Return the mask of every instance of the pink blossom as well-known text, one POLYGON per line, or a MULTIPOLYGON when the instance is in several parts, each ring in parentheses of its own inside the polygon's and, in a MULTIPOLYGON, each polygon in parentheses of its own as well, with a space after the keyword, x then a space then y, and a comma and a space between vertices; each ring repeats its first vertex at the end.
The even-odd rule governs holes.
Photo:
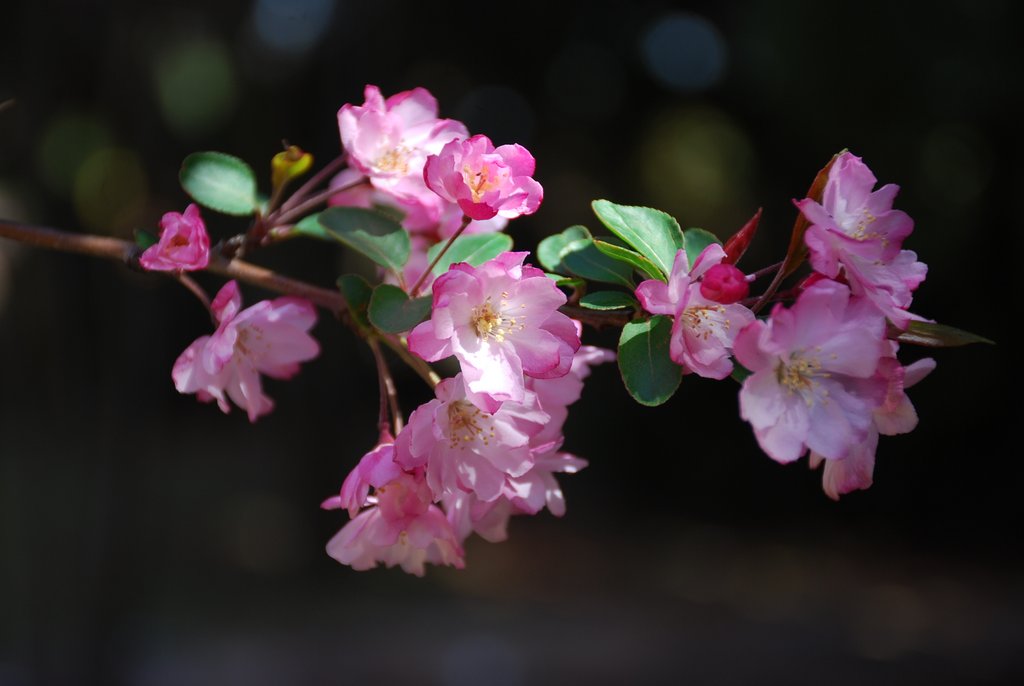
POLYGON ((902 242, 913 231, 913 220, 902 211, 891 208, 899 187, 891 184, 873 191, 877 179, 860 158, 848 152, 839 156, 831 167, 821 203, 808 198, 796 203, 811 225, 804 236, 810 252, 810 260, 814 269, 831 278, 838 277, 841 268, 854 295, 866 297, 891 321, 903 329, 914 316, 905 311, 912 301, 912 292, 925 279, 927 268, 912 251, 901 250, 902 242))
POLYGON ((442 511, 432 503, 433 497, 420 472, 400 472, 397 477, 376 488, 373 505, 356 516, 329 541, 326 547, 329 556, 357 570, 371 569, 381 562, 388 567, 399 565, 407 572, 422 577, 425 563, 450 565, 462 569, 464 554, 452 528, 442 511))
POLYGON ((396 462, 406 470, 425 467, 429 486, 437 498, 459 491, 474 492, 482 501, 492 501, 501 496, 507 478, 522 476, 534 465, 534 459, 530 446, 530 438, 539 432, 549 416, 541 410, 534 393, 526 391, 522 402, 506 402, 491 415, 468 401, 462 375, 441 381, 435 390, 436 398, 422 405, 411 414, 408 424, 395 441, 396 462))
POLYGON ((566 297, 542 271, 522 263, 527 253, 507 252, 477 267, 458 262, 433 282, 433 304, 431 318, 415 327, 408 337, 410 350, 425 360, 434 361, 453 355, 459 360, 469 396, 473 403, 488 412, 493 412, 506 400, 522 402, 525 396, 524 374, 537 378, 559 377, 568 372, 580 342, 574 323, 557 309, 566 302, 566 297))
POLYGON ((487 136, 477 135, 467 140, 454 140, 446 144, 438 154, 428 157, 424 169, 424 178, 427 186, 445 200, 457 204, 467 216, 477 220, 485 220, 498 215, 510 219, 534 213, 538 209, 543 197, 543 188, 532 178, 535 168, 535 160, 524 147, 514 144, 495 147, 487 136))
POLYGON ((866 489, 872 485, 876 451, 880 435, 895 435, 911 432, 916 426, 918 418, 914 408, 904 391, 928 375, 935 367, 935 361, 928 357, 903 368, 896 359, 896 344, 889 341, 887 355, 881 358, 874 378, 885 385, 885 392, 872 412, 873 423, 868 432, 867 439, 852 447, 844 459, 828 459, 812 450, 808 459, 811 467, 815 468, 824 462, 822 478, 823 490, 832 500, 838 500, 841 495, 857 490, 866 489))
MULTIPOLYGON (((636 294, 644 309, 653 314, 672 315, 673 321, 669 356, 688 373, 693 372, 705 378, 722 379, 732 373, 733 365, 730 356, 734 340, 741 329, 756 319, 749 309, 737 303, 728 304, 711 299, 704 292, 702 278, 711 269, 720 264, 726 255, 721 245, 711 243, 699 254, 691 271, 685 250, 678 251, 667 283, 657 280, 646 280, 637 287, 636 294)), ((707 289, 713 295, 713 289, 707 289)))
POLYGON ((251 422, 272 410, 274 402, 262 392, 260 373, 279 379, 289 379, 299 371, 299 363, 316 357, 320 351, 317 342, 307 333, 316 321, 315 309, 307 300, 293 297, 283 297, 270 301, 263 301, 241 311, 241 298, 236 281, 229 281, 218 293, 210 309, 219 323, 214 335, 200 337, 187 348, 174 364, 172 375, 177 390, 182 393, 196 393, 199 400, 207 402, 215 399, 223 412, 230 412, 229 398, 246 411, 251 422))
MULTIPOLYGON (((536 393, 542 409, 550 415, 550 419, 532 441, 532 445, 536 448, 544 444, 561 443, 563 426, 568 415, 568 406, 580 400, 585 380, 590 375, 592 366, 612 362, 617 358, 612 350, 586 345, 579 348, 574 357, 568 374, 560 377, 544 379, 527 379, 526 387, 536 393)), ((579 333, 580 324, 574 321, 579 333)))
POLYGON ((420 88, 402 92, 385 99, 376 86, 367 85, 364 92, 366 102, 361 106, 346 104, 340 109, 338 115, 340 137, 352 165, 368 177, 375 188, 399 198, 416 199, 429 204, 431 194, 423 182, 423 166, 428 155, 437 153, 450 140, 467 137, 468 132, 462 123, 451 119, 439 119, 436 99, 426 89, 420 88))
POLYGON ((191 203, 182 214, 171 212, 164 214, 160 222, 161 231, 159 241, 145 250, 139 259, 142 268, 153 271, 192 271, 206 268, 209 260, 210 240, 197 205, 191 203))
POLYGON ((883 351, 885 326, 883 318, 865 301, 851 298, 849 289, 844 285, 829 281, 821 281, 803 291, 791 310, 777 304, 768 321, 755 321, 740 332, 735 341, 734 350, 737 360, 753 373, 744 381, 740 394, 741 417, 751 423, 760 446, 770 457, 781 462, 796 461, 808 448, 829 459, 843 459, 851 448, 865 440, 872 425, 872 412, 885 387, 873 378, 883 351))
POLYGON ((402 470, 394 461, 394 438, 385 432, 377 446, 363 456, 356 468, 348 475, 343 483, 340 494, 327 499, 321 506, 325 509, 335 509, 344 508, 348 510, 350 517, 354 518, 361 509, 370 503, 369 496, 370 488, 380 489, 401 476, 402 470))

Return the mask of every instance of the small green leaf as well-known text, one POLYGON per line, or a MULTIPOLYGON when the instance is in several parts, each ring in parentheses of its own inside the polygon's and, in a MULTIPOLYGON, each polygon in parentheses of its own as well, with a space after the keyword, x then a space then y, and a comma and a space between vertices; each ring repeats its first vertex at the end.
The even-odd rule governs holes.
POLYGON ((320 213, 315 213, 305 217, 292 227, 291 232, 295 234, 314 238, 325 241, 335 242, 337 240, 326 231, 319 221, 320 213))
POLYGON ((639 307, 639 303, 633 297, 626 293, 619 291, 596 291, 583 296, 579 301, 581 306, 585 308, 597 310, 613 310, 639 307))
POLYGON ((906 331, 898 332, 895 339, 902 343, 932 347, 954 347, 977 343, 995 344, 995 342, 982 336, 949 326, 935 323, 916 321, 911 321, 906 331))
POLYGON ((664 281, 665 277, 661 273, 657 266, 645 257, 634 251, 599 239, 595 239, 594 244, 597 249, 604 254, 616 260, 630 265, 635 269, 650 278, 664 281))
POLYGON ((158 242, 158 237, 149 231, 142 229, 134 229, 133 232, 135 242, 138 247, 144 250, 150 247, 158 242))
POLYGON ((398 273, 408 260, 411 248, 409 235, 399 223, 370 210, 353 207, 334 207, 319 213, 319 222, 328 234, 336 240, 361 253, 375 262, 398 273))
POLYGON ((337 285, 347 304, 349 312, 358 325, 364 328, 369 328, 370 324, 367 315, 367 310, 373 290, 369 284, 363 277, 353 274, 345 274, 338 278, 337 285))
POLYGON ((682 368, 669 358, 669 345, 672 325, 670 317, 656 316, 648 320, 628 323, 623 327, 618 348, 618 363, 626 389, 638 403, 648 406, 655 406, 666 402, 675 392, 681 380, 682 368))
POLYGON ((583 226, 577 225, 568 228, 561 232, 547 237, 538 244, 536 255, 538 260, 544 268, 552 272, 560 272, 564 270, 561 260, 561 254, 568 245, 574 241, 590 237, 590 232, 583 226))
POLYGON ((665 277, 670 273, 677 251, 684 247, 683 235, 678 223, 673 217, 661 211, 650 208, 619 205, 606 200, 596 200, 591 204, 594 212, 606 227, 645 257, 655 264, 665 277))
POLYGON ((593 239, 585 238, 574 241, 566 246, 561 255, 560 260, 569 272, 585 279, 621 285, 632 290, 633 286, 632 276, 633 270, 631 266, 607 256, 595 247, 593 239))
POLYGON ((730 376, 736 381, 741 384, 753 373, 734 360, 733 370, 730 376))
MULTIPOLYGON (((433 272, 436 276, 445 273, 454 262, 466 262, 475 267, 511 249, 513 244, 512 238, 506 234, 500 233, 491 233, 487 234, 463 235, 456 239, 434 268, 433 272)), ((443 241, 429 248, 427 255, 429 265, 448 241, 443 241)))
POLYGON ((184 159, 179 175, 179 180, 186 193, 203 206, 225 214, 242 216, 253 214, 259 207, 256 189, 256 177, 251 167, 239 158, 219 152, 199 152, 191 154, 184 159))
POLYGON ((385 333, 402 333, 411 329, 425 319, 430 314, 432 297, 427 296, 411 299, 401 288, 388 284, 381 284, 375 288, 369 302, 368 313, 370 322, 379 330, 385 333))
POLYGON ((684 242, 689 265, 692 268, 697 258, 704 249, 709 245, 716 243, 721 244, 721 241, 712 233, 706 230, 698 228, 691 228, 684 231, 684 242))

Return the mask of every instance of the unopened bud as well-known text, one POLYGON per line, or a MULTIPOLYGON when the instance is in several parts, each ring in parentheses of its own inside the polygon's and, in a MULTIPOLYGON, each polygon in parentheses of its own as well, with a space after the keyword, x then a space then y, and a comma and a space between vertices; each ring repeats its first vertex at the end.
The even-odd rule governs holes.
POLYGON ((743 299, 749 294, 749 285, 743 272, 731 264, 720 263, 711 267, 703 276, 700 287, 701 295, 710 300, 724 304, 731 304, 743 299))

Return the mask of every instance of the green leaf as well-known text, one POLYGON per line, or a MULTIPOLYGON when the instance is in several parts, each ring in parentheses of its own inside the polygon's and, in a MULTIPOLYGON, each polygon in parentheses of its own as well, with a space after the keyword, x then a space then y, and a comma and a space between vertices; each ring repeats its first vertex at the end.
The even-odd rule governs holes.
MULTIPOLYGON (((511 249, 513 244, 512 238, 506 234, 500 233, 490 233, 488 234, 464 235, 456 239, 448 250, 434 268, 433 272, 436 276, 445 273, 454 262, 466 262, 475 267, 511 249)), ((429 248, 427 255, 429 265, 448 241, 443 241, 429 248)))
POLYGON ((621 285, 632 290, 633 286, 632 276, 633 270, 631 266, 607 256, 595 247, 593 239, 585 238, 574 241, 565 247, 561 255, 561 262, 569 272, 585 279, 621 285))
POLYGON ((179 175, 179 180, 185 192, 201 205, 225 214, 242 216, 253 214, 259 207, 256 189, 256 177, 251 167, 239 158, 219 152, 199 152, 191 154, 184 159, 179 175))
POLYGON ((639 303, 633 297, 626 293, 619 291, 596 291, 583 296, 579 301, 581 306, 585 308, 597 310, 613 310, 639 307, 639 303))
POLYGON ((410 252, 410 240, 409 235, 400 224, 371 210, 353 207, 334 207, 319 213, 319 223, 332 238, 361 253, 375 262, 398 273, 408 260, 410 252))
POLYGON ((320 213, 315 213, 305 217, 293 226, 291 230, 294 234, 310 237, 325 241, 335 242, 336 239, 326 231, 319 221, 320 213))
POLYGON ((135 242, 138 247, 144 250, 150 247, 158 242, 158 237, 149 231, 142 229, 134 229, 133 232, 135 242))
POLYGON ((369 284, 363 277, 353 274, 345 274, 338 278, 337 285, 346 302, 352 317, 361 327, 369 329, 370 325, 367 315, 367 310, 373 290, 369 284))
POLYGON ((599 239, 594 239, 594 245, 599 251, 615 260, 631 265, 635 269, 650 278, 664 281, 665 277, 661 273, 657 266, 645 257, 634 251, 599 239))
POLYGON ((537 258, 543 267, 551 272, 560 272, 565 271, 561 262, 561 254, 568 245, 574 241, 590 237, 590 233, 586 227, 578 225, 567 228, 560 233, 549 236, 542 240, 538 245, 536 253, 537 258))
POLYGON ((906 331, 900 332, 895 337, 899 342, 930 347, 954 347, 977 343, 995 344, 995 342, 979 335, 949 326, 935 323, 916 321, 911 321, 906 331))
POLYGON ((734 360, 733 370, 730 376, 736 381, 741 384, 753 373, 734 360))
POLYGON ((621 334, 618 349, 618 363, 626 389, 638 403, 648 406, 655 406, 666 402, 675 392, 681 380, 682 368, 669 358, 669 344, 672 326, 671 319, 665 316, 657 316, 645 321, 626 323, 621 334))
POLYGON ((369 302, 368 313, 370 322, 379 330, 385 333, 402 333, 408 331, 421 322, 430 314, 432 297, 427 296, 411 299, 401 288, 388 284, 381 284, 375 288, 369 302))
POLYGON ((691 228, 684 231, 684 242, 689 265, 692 268, 697 258, 704 249, 709 245, 716 243, 721 244, 721 241, 712 233, 706 230, 698 228, 691 228))
POLYGON ((606 227, 658 267, 664 277, 669 276, 677 251, 684 247, 683 235, 678 223, 674 218, 663 212, 650 208, 618 205, 606 200, 596 200, 591 204, 594 212, 606 227))

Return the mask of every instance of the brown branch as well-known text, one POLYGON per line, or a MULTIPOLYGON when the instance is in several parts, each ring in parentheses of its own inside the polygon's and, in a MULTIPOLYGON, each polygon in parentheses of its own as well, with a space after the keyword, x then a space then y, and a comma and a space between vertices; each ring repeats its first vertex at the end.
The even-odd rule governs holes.
POLYGON ((622 328, 633 319, 633 312, 595 310, 569 305, 564 305, 558 310, 568 316, 592 327, 598 329, 612 326, 622 328))

